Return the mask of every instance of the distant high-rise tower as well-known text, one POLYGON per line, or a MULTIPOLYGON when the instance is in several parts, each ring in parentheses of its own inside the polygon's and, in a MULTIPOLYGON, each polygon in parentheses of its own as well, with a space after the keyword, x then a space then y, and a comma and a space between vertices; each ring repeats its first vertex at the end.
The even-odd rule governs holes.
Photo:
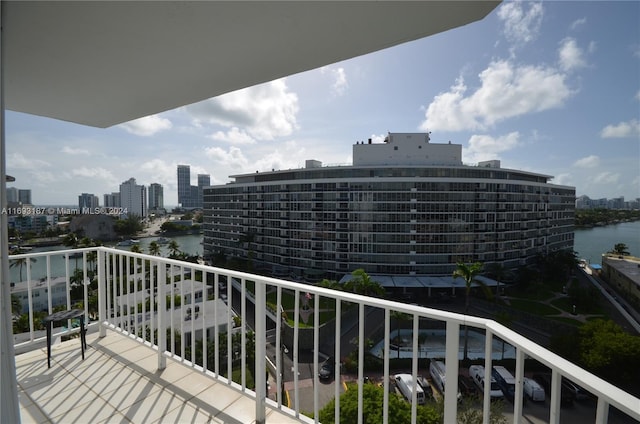
POLYGON ((82 193, 78 198, 78 205, 80 210, 86 208, 90 209, 94 209, 99 207, 99 198, 92 194, 86 193, 82 193))
POLYGON ((14 187, 9 187, 6 189, 7 197, 7 201, 10 203, 18 203, 18 189, 14 187))
POLYGON ((190 165, 177 165, 177 179, 178 201, 179 205, 183 207, 191 207, 191 198, 190 175, 190 165))
POLYGON ((18 200, 21 204, 26 205, 31 205, 32 203, 31 193, 31 189, 18 189, 18 200))
POLYGON ((202 208, 203 204, 202 197, 202 191, 204 187, 210 186, 210 174, 197 174, 197 187, 190 184, 190 165, 178 165, 177 168, 178 196, 178 202, 181 207, 186 208, 202 208))
POLYGON ((120 193, 118 192, 113 192, 110 194, 104 194, 104 207, 119 207, 121 206, 120 199, 120 193))
POLYGON ((142 218, 147 217, 147 202, 146 187, 142 185, 137 185, 135 178, 131 178, 120 185, 120 198, 121 206, 125 211, 125 215, 136 215, 142 218))
POLYGON ((197 177, 197 189, 198 187, 197 194, 197 207, 202 208, 203 206, 203 191, 204 187, 207 187, 211 185, 210 182, 210 175, 208 174, 198 174, 197 177))
POLYGON ((163 185, 156 183, 152 183, 149 187, 149 200, 148 205, 150 210, 155 210, 155 211, 159 210, 164 209, 163 198, 163 185))

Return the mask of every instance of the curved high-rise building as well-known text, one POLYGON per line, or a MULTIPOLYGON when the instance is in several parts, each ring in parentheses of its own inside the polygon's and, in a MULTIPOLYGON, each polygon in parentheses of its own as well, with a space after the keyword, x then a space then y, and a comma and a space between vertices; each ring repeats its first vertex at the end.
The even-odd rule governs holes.
POLYGON ((248 258, 255 268, 276 275, 311 281, 327 278, 338 279, 356 269, 363 268, 370 274, 408 275, 450 275, 458 262, 500 263, 509 268, 532 263, 538 254, 563 249, 573 249, 575 187, 550 184, 551 176, 500 167, 500 161, 487 161, 474 166, 463 165, 461 158, 462 146, 457 144, 433 144, 427 133, 390 133, 383 143, 359 142, 353 146, 354 165, 323 167, 319 161, 308 161, 303 169, 273 171, 232 176, 233 183, 205 188, 204 255, 248 258))

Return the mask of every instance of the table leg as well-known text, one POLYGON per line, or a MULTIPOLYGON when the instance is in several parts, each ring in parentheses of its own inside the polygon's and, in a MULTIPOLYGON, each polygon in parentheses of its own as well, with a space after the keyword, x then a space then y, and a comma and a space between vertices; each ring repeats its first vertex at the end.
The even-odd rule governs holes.
POLYGON ((46 327, 47 341, 47 358, 48 368, 50 368, 51 348, 51 341, 52 323, 51 321, 47 321, 46 327))
POLYGON ((84 354, 86 346, 86 339, 84 321, 84 315, 80 315, 80 330, 81 344, 82 358, 84 361, 85 357, 85 354, 84 354))

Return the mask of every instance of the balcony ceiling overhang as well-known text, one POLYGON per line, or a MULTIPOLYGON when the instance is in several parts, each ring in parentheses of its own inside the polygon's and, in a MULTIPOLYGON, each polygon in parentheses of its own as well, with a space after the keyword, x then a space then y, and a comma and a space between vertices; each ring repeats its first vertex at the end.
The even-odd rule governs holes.
POLYGON ((232 1, 71 1, 67 2, 3 1, 3 43, 5 82, 5 107, 11 110, 99 127, 106 127, 213 97, 239 89, 319 67, 438 33, 482 19, 498 5, 500 1, 298 1, 292 2, 232 1))

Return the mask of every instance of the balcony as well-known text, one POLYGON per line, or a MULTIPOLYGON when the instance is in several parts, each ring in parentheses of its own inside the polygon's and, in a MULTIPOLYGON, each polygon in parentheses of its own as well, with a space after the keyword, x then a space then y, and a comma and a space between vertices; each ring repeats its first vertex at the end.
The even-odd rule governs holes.
MULTIPOLYGON (((29 317, 26 331, 15 335, 17 383, 23 422, 68 422, 80 417, 89 421, 188 422, 314 422, 302 412, 317 416, 326 403, 320 401, 319 367, 324 358, 319 353, 343 359, 351 350, 358 360, 354 371, 335 369, 334 382, 353 381, 358 392, 359 423, 363 420, 364 399, 366 339, 377 334, 381 355, 380 379, 383 389, 383 423, 394 422, 389 415, 389 397, 393 395, 392 359, 401 354, 391 338, 394 311, 410 315, 411 330, 402 353, 415 382, 418 375, 428 375, 429 352, 422 347, 420 333, 435 326, 442 328, 442 345, 437 357, 447 363, 447 373, 458 375, 464 325, 482 335, 484 341, 475 345, 484 363, 487 381, 496 354, 495 345, 503 341, 513 347, 516 381, 523 381, 529 359, 535 359, 548 368, 552 376, 545 422, 564 423, 573 412, 560 408, 561 376, 580 384, 594 396, 592 422, 606 423, 623 413, 623 420, 640 420, 640 400, 556 355, 495 321, 224 269, 101 247, 36 253, 11 256, 10 261, 22 264, 20 271, 28 278, 17 282, 12 293, 26 296, 23 306, 29 317), (42 331, 37 330, 36 292, 50 313, 57 304, 61 309, 78 307, 77 298, 91 320, 85 361, 81 360, 77 338, 54 345, 51 366, 48 370, 42 331), (288 346, 289 356, 280 353, 274 346, 288 346), (333 312, 333 317, 320 319, 320 310, 333 312), (252 374, 254 384, 250 384, 250 369, 270 371, 252 374), (255 350, 249 348, 251 333, 255 336, 255 350), (284 385, 289 388, 286 394, 274 389, 284 385), (300 376, 305 367, 309 374, 304 378, 300 376), (302 361, 303 352, 312 357, 302 361), (267 392, 268 378, 273 388, 267 392), (304 398, 310 406, 300 405, 304 398), (204 299, 196 293, 207 293, 204 299)), ((449 379, 442 397, 444 422, 456 422, 458 379, 449 379)), ((513 403, 505 403, 505 413, 516 423, 532 421, 523 399, 522 385, 516 385, 513 403)), ((488 384, 478 407, 487 423, 490 411, 490 388, 488 384)), ((74 333, 72 323, 54 329, 54 339, 74 333)), ((416 399, 411 403, 413 423, 417 420, 416 399)), ((339 397, 342 385, 336 383, 333 395, 339 397)), ((335 416, 339 418, 340 403, 336 401, 335 416)))

